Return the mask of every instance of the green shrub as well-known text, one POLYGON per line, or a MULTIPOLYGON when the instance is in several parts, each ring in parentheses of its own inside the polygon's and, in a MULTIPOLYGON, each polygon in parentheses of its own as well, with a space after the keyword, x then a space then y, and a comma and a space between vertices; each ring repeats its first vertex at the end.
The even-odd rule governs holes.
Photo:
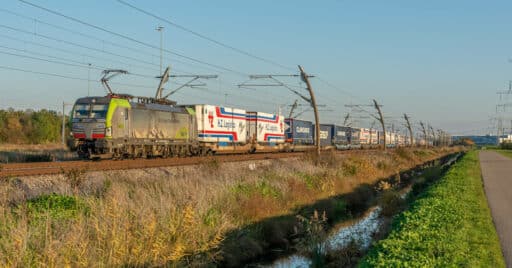
POLYGON ((298 173, 299 177, 301 177, 304 181, 308 189, 312 190, 313 189, 318 189, 320 186, 324 178, 324 174, 314 174, 302 173, 298 173))
POLYGON ((52 219, 58 220, 67 219, 71 219, 76 217, 80 211, 87 211, 87 207, 83 201, 74 196, 67 196, 55 194, 51 194, 38 197, 34 199, 28 200, 26 204, 27 210, 30 216, 35 220, 48 217, 48 216, 52 219))
POLYGON ((233 187, 231 191, 237 196, 242 197, 250 197, 255 194, 259 194, 264 197, 280 198, 282 194, 279 189, 272 185, 266 181, 259 181, 256 183, 250 183, 252 184, 244 183, 239 183, 233 187))

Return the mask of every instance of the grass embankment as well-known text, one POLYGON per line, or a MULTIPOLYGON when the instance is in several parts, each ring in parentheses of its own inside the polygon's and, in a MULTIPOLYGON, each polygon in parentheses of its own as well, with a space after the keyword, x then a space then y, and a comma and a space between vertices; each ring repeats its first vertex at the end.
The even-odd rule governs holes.
POLYGON ((386 239, 379 241, 361 263, 360 267, 505 267, 498 238, 491 217, 483 187, 480 168, 476 151, 471 151, 440 180, 434 184, 414 202, 409 210, 403 213, 395 220, 391 233, 386 239))
POLYGON ((503 150, 497 149, 499 150, 495 150, 499 153, 510 158, 512 158, 512 150, 503 150))
MULTIPOLYGON (((246 163, 219 163, 213 158, 198 166, 137 170, 82 173, 70 172, 56 176, 45 176, 33 178, 9 178, 0 180, 0 266, 62 266, 69 265, 75 267, 118 266, 202 266, 210 264, 237 266, 254 257, 268 254, 273 245, 288 249, 301 230, 295 228, 297 209, 345 193, 353 193, 351 202, 343 203, 332 200, 320 204, 319 213, 326 211, 327 220, 335 218, 337 213, 347 207, 364 206, 368 199, 369 185, 422 163, 450 153, 454 149, 399 149, 386 152, 361 152, 351 155, 325 155, 320 166, 313 165, 316 159, 303 158, 246 163), (47 197, 51 192, 59 195, 47 197)), ((303 217, 309 218, 312 213, 303 217)))

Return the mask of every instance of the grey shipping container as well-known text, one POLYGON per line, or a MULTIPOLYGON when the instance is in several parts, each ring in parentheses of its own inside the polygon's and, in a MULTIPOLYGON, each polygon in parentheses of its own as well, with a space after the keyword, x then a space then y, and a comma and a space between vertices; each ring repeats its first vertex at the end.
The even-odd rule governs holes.
POLYGON ((335 125, 320 124, 320 145, 323 146, 331 146, 332 144, 332 137, 334 126, 335 125))
POLYGON ((286 141, 295 144, 300 144, 309 145, 314 144, 314 126, 312 122, 308 121, 299 120, 291 118, 286 118, 285 121, 286 126, 285 129, 285 133, 286 141))

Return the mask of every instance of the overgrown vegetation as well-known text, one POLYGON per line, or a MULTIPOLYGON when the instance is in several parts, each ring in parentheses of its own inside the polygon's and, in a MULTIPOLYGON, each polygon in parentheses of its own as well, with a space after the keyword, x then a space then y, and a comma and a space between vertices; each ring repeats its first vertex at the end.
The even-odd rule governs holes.
POLYGON ((480 170, 476 151, 471 151, 447 173, 442 179, 435 183, 414 202, 409 210, 401 214, 393 224, 392 231, 386 239, 379 241, 361 263, 361 267, 505 267, 498 238, 491 217, 483 189, 480 170))
POLYGON ((39 111, 30 110, 22 111, 17 111, 13 109, 9 109, 7 110, 0 110, 0 143, 27 144, 39 144, 56 142, 61 139, 62 119, 56 112, 43 109, 39 111))
POLYGON ((512 150, 512 142, 503 142, 502 144, 501 142, 499 148, 505 150, 512 150))
MULTIPOLYGON (((351 211, 367 208, 369 200, 375 197, 378 179, 394 176, 401 170, 410 169, 421 163, 447 154, 454 149, 430 149, 419 156, 416 151, 425 149, 411 149, 409 153, 398 155, 392 151, 384 152, 359 152, 343 155, 329 154, 319 159, 292 159, 245 163, 221 163, 211 160, 197 166, 123 171, 95 172, 84 174, 79 170, 51 177, 29 178, 13 178, 0 181, 0 239, 0 266, 71 266, 75 267, 104 266, 203 266, 207 265, 238 266, 260 257, 280 253, 274 249, 289 250, 305 245, 315 245, 311 241, 319 237, 319 227, 330 224, 340 219, 352 217, 351 211), (48 204, 38 199, 53 193, 76 200, 77 206, 56 206, 76 208, 69 216, 58 218, 47 217, 43 224, 34 225, 33 214, 27 207, 31 202, 48 204)), ((387 186, 382 182, 379 187, 384 191, 387 186)), ((45 215, 51 214, 39 209, 45 215)))

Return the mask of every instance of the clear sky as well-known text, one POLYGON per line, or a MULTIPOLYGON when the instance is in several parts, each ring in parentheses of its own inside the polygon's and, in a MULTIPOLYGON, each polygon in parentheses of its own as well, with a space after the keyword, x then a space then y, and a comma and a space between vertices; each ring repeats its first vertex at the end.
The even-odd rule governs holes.
MULTIPOLYGON (((87 95, 89 87, 92 95, 104 95, 105 91, 98 81, 104 67, 125 69, 134 74, 113 78, 113 85, 118 91, 139 95, 154 95, 158 80, 150 77, 158 75, 160 36, 155 27, 164 25, 163 36, 164 49, 210 64, 206 65, 164 51, 164 66, 170 65, 174 74, 219 74, 219 79, 201 81, 207 84, 200 88, 184 88, 172 96, 180 103, 211 103, 274 113, 280 106, 285 115, 297 96, 284 87, 266 87, 238 88, 239 83, 270 83, 266 81, 249 81, 248 74, 298 74, 297 64, 301 64, 309 74, 317 76, 311 80, 320 103, 325 105, 320 117, 325 123, 340 123, 350 110, 345 104, 370 104, 373 97, 381 103, 389 122, 401 128, 403 112, 409 114, 415 123, 421 120, 456 134, 480 134, 495 132, 490 119, 496 115, 495 105, 500 101, 495 91, 506 89, 511 76, 512 64, 508 62, 512 51, 511 19, 512 1, 433 0, 429 1, 349 1, 268 1, 156 1, 124 0, 133 5, 228 45, 279 64, 269 64, 205 40, 112 0, 69 1, 45 0, 25 0, 30 2, 151 45, 153 48, 69 20, 15 0, 4 0, 0 9, 0 108, 43 108, 60 109, 63 101, 71 103, 77 98, 87 95), (44 73, 40 74, 17 71, 11 68, 44 73)), ((279 79, 302 93, 307 94, 297 77, 279 79)), ((354 118, 366 117, 368 113, 351 111, 354 118)), ((363 118, 353 124, 369 125, 371 120, 363 118)), ((312 112, 305 112, 301 118, 312 119, 312 112)), ((181 84, 188 79, 182 78, 174 81, 181 84)), ((369 112, 374 112, 372 107, 365 107, 369 112)))

